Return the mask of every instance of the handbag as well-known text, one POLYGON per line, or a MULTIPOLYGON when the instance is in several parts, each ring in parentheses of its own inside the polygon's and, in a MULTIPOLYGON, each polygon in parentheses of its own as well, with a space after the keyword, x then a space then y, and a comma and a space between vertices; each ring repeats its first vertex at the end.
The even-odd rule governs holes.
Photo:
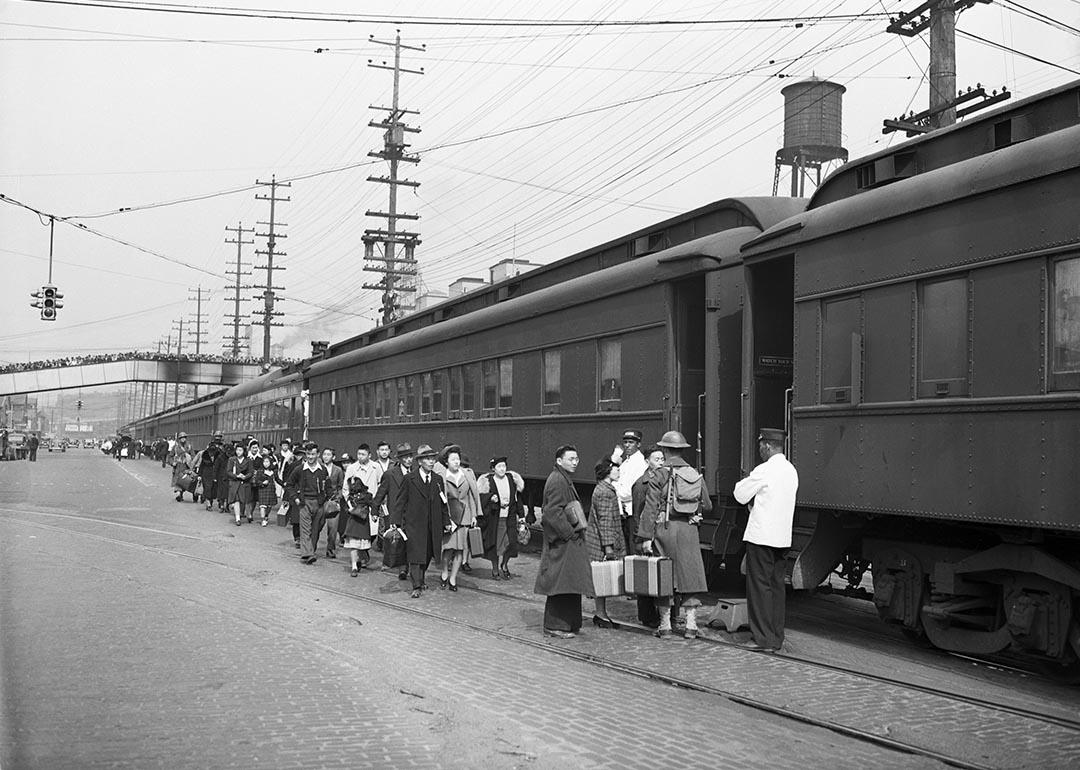
POLYGON ((519 518, 517 529, 517 541, 520 546, 527 546, 531 541, 531 531, 525 521, 519 518))
POLYGON ((340 511, 340 504, 335 500, 329 500, 324 503, 323 510, 324 516, 329 517, 336 516, 340 511))
POLYGON ((383 543, 383 566, 390 569, 399 567, 407 563, 407 549, 405 535, 396 527, 390 527, 384 536, 383 543))

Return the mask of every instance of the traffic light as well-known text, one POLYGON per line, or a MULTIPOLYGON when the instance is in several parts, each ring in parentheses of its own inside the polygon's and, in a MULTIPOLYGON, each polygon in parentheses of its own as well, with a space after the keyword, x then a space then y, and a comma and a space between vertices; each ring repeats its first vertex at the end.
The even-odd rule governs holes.
POLYGON ((63 294, 58 291, 56 286, 47 284, 43 286, 40 291, 31 293, 31 296, 37 300, 31 303, 31 306, 40 309, 40 316, 42 320, 49 321, 56 321, 56 310, 63 306, 62 300, 63 294))
POLYGON ((81 410, 83 406, 83 401, 82 399, 78 399, 76 403, 77 409, 77 410, 81 410))

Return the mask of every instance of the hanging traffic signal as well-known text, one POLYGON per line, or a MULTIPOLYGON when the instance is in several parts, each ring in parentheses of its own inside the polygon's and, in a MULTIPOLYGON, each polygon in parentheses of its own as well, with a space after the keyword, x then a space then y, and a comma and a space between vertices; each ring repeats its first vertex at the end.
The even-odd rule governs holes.
POLYGON ((56 286, 47 284, 43 286, 40 293, 41 297, 40 307, 41 309, 41 319, 47 321, 55 321, 58 309, 63 306, 61 299, 64 295, 58 291, 56 286))
POLYGON ((78 399, 76 403, 77 409, 77 410, 81 410, 83 406, 83 401, 82 399, 78 399))

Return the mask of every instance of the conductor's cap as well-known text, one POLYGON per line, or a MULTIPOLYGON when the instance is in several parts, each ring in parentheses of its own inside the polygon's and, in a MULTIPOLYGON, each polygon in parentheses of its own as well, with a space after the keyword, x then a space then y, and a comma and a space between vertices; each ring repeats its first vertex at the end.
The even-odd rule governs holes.
POLYGON ((761 428, 759 431, 758 441, 762 441, 773 442, 782 444, 786 438, 785 430, 772 428, 761 428))

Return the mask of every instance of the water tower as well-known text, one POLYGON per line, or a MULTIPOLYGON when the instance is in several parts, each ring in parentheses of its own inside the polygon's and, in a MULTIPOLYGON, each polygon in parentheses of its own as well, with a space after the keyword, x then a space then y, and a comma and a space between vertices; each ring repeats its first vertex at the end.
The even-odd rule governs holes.
POLYGON ((777 195, 781 166, 791 167, 791 197, 804 197, 806 177, 813 171, 816 185, 820 184, 823 168, 835 160, 846 161, 849 154, 841 145, 842 96, 846 89, 839 84, 811 77, 807 80, 789 85, 780 91, 784 97, 784 145, 776 154, 773 189, 773 196, 777 195))

